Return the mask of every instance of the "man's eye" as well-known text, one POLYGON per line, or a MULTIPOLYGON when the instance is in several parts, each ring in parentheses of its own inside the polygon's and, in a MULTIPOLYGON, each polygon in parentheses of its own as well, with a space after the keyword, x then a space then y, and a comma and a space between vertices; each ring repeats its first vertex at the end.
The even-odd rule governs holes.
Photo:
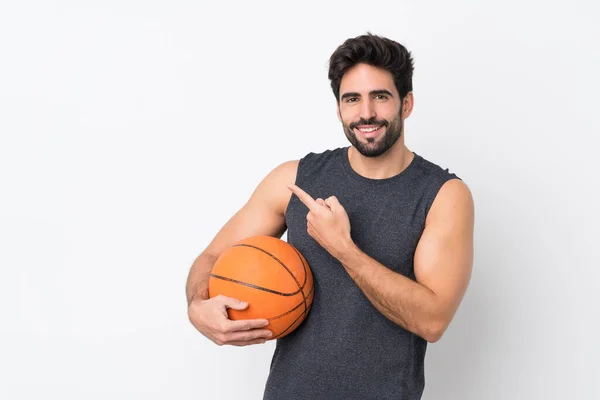
POLYGON ((376 95, 375 98, 379 100, 383 100, 387 99, 387 96, 385 95, 376 95))
POLYGON ((352 102, 356 101, 358 99, 355 97, 351 97, 353 98, 349 98, 345 101, 349 103, 352 102))

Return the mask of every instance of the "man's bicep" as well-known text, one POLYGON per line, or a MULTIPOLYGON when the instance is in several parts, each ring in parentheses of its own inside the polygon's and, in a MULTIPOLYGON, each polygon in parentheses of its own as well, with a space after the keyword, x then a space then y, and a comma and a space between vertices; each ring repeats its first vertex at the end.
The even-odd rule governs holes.
POLYGON ((280 165, 270 172, 259 184, 243 207, 234 214, 221 228, 204 252, 218 257, 222 251, 236 242, 251 236, 271 236, 280 238, 286 229, 284 212, 292 193, 285 186, 295 180, 297 162, 290 161, 280 165))
POLYGON ((461 180, 452 180, 445 183, 440 190, 430 210, 425 228, 415 253, 414 266, 417 281, 429 289, 435 294, 438 301, 438 313, 449 323, 453 317, 466 291, 471 275, 473 259, 473 240, 474 208, 471 194, 467 186, 461 180))

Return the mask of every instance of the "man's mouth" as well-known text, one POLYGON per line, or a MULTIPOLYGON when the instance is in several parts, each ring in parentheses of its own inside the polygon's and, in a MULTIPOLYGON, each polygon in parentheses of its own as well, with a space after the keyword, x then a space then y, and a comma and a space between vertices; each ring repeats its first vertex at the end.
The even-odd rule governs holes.
POLYGON ((355 130, 359 131, 364 137, 373 137, 380 133, 380 132, 384 126, 382 125, 360 125, 355 128, 355 130))

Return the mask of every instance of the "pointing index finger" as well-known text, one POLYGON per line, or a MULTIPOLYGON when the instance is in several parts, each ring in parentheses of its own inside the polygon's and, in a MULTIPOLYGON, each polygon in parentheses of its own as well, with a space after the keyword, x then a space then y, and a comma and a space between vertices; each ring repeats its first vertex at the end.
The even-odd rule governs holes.
POLYGON ((309 209, 310 211, 315 210, 318 205, 318 203, 307 193, 295 184, 291 184, 287 186, 309 209))

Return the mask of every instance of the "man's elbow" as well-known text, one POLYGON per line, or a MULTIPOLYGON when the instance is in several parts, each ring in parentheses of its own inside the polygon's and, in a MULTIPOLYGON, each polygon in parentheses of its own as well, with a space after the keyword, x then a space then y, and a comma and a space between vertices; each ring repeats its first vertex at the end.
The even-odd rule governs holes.
POLYGON ((439 341, 443 335, 449 325, 449 321, 431 321, 425 326, 423 328, 420 336, 428 342, 431 343, 435 343, 439 341))

